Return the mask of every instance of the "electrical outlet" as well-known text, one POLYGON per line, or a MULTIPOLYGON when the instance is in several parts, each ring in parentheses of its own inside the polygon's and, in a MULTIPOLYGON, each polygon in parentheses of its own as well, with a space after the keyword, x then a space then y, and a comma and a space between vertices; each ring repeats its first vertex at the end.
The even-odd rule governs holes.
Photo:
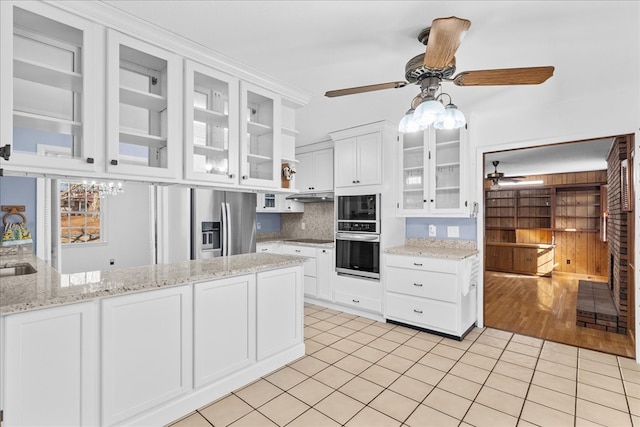
POLYGON ((261 229, 261 224, 262 223, 258 222, 256 224, 256 229, 259 230, 261 229))
POLYGON ((428 229, 428 233, 429 237, 435 237, 436 235, 436 225, 432 224, 429 224, 428 229))
POLYGON ((114 265, 115 264, 115 260, 114 259, 110 259, 109 263, 110 265, 114 265))
POLYGON ((304 230, 306 229, 306 225, 303 221, 301 224, 301 229, 304 230))
POLYGON ((568 266, 571 262, 571 260, 569 259, 568 260, 567 258, 566 263, 568 266))
POLYGON ((459 226, 447 226, 447 237, 454 238, 459 238, 459 226))

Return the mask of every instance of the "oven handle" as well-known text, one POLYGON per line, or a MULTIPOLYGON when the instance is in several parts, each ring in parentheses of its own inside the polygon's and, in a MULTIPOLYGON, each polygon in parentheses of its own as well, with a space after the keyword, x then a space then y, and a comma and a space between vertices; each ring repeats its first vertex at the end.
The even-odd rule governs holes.
POLYGON ((381 237, 377 234, 355 234, 337 233, 336 238, 337 240, 360 241, 379 242, 381 237))

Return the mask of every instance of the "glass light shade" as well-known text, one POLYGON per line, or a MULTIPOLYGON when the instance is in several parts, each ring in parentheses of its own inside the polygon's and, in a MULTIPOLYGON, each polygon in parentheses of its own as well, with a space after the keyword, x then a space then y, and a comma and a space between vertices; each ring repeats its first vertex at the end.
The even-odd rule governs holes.
POLYGON ((444 115, 438 120, 433 123, 434 129, 455 129, 463 127, 467 123, 464 114, 453 104, 451 103, 446 106, 444 115))
POLYGON ((443 105, 439 102, 434 99, 425 98, 426 100, 419 104, 414 113, 414 120, 420 124, 426 127, 437 121, 439 121, 445 113, 445 109, 443 105))
POLYGON ((418 131, 424 130, 424 126, 420 125, 415 119, 414 110, 413 108, 408 110, 401 120, 399 124, 399 129, 398 129, 400 133, 410 133, 418 131))

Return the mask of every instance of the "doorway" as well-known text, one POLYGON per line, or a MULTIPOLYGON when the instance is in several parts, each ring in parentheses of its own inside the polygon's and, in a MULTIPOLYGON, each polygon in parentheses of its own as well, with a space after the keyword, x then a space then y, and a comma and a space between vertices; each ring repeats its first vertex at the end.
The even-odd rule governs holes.
MULTIPOLYGON (((610 231, 611 216, 607 219, 607 185, 613 178, 611 162, 606 162, 612 149, 624 149, 624 142, 631 142, 631 136, 484 153, 485 178, 489 172, 494 179, 484 179, 484 223, 483 236, 485 260, 484 293, 484 325, 558 342, 629 357, 635 356, 633 323, 627 328, 627 311, 622 312, 620 319, 601 316, 587 327, 583 321, 585 313, 578 310, 592 286, 611 288, 611 305, 620 308, 633 307, 633 300, 622 300, 626 297, 633 299, 633 290, 621 292, 619 284, 615 289, 611 282, 609 254, 611 248, 633 258, 633 248, 612 245, 604 231, 610 231), (587 171, 567 171, 553 164, 553 159, 580 159, 580 155, 557 154, 568 150, 601 157, 600 166, 587 171), (500 158, 498 168, 491 162, 500 158)), ((624 278, 633 278, 634 270, 624 272, 624 278)), ((573 161, 564 163, 580 169, 573 161)))

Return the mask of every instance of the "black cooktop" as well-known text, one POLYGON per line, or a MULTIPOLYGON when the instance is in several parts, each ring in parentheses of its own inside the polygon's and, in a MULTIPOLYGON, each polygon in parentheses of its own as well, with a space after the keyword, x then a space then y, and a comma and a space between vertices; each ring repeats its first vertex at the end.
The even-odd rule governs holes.
POLYGON ((333 240, 315 239, 308 239, 302 238, 300 239, 287 239, 287 241, 292 242, 304 243, 315 244, 322 244, 333 243, 333 240))

